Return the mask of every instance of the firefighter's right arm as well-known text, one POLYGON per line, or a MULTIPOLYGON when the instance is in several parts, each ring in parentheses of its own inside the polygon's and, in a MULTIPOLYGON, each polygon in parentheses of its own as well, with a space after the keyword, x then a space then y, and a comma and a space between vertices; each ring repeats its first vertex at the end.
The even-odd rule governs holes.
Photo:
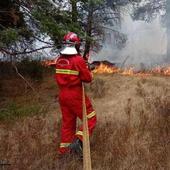
POLYGON ((79 57, 78 60, 77 65, 79 72, 79 76, 81 80, 82 81, 88 83, 92 81, 92 74, 88 68, 88 66, 86 64, 85 60, 81 57, 79 57))

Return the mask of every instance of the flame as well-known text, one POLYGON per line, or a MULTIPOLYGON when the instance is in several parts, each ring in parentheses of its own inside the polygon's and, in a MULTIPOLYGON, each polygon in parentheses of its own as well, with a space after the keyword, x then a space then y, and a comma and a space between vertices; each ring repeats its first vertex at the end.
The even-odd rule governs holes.
POLYGON ((123 70, 122 71, 120 74, 125 75, 134 75, 135 73, 134 68, 132 67, 128 68, 127 68, 123 70))
POLYGON ((42 60, 42 65, 46 67, 52 66, 56 64, 56 61, 54 60, 44 60, 43 62, 42 60))
MULTIPOLYGON (((134 67, 133 67, 122 69, 115 66, 105 65, 107 64, 101 63, 100 65, 95 68, 92 72, 95 74, 112 74, 116 73, 121 75, 130 76, 144 76, 157 75, 161 75, 170 76, 170 66, 164 67, 159 66, 154 68, 150 70, 140 71, 136 71, 134 67)), ((42 65, 46 67, 53 66, 56 64, 56 60, 44 60, 43 62, 42 60, 42 65)))
POLYGON ((153 71, 150 71, 154 74, 161 74, 165 75, 170 76, 170 66, 168 67, 161 67, 159 66, 157 67, 151 70, 153 71))
POLYGON ((168 76, 170 76, 170 65, 168 68, 164 70, 164 74, 168 76))
POLYGON ((134 67, 127 68, 123 69, 117 68, 119 67, 104 65, 106 64, 101 63, 100 65, 96 67, 93 71, 93 73, 100 74, 106 73, 108 74, 117 73, 121 75, 132 76, 144 76, 157 75, 161 75, 170 76, 170 66, 168 67, 161 67, 161 66, 154 68, 150 70, 140 71, 136 71, 134 67))
POLYGON ((104 74, 102 73, 107 73, 112 74, 113 73, 117 73, 119 70, 117 67, 105 65, 106 64, 101 63, 98 67, 97 65, 97 68, 93 70, 93 73, 104 74))

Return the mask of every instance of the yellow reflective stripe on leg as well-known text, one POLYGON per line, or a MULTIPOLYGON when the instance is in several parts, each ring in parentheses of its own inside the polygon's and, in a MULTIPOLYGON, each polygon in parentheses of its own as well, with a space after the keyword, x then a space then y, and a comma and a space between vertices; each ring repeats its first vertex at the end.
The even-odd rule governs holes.
POLYGON ((60 143, 60 148, 68 147, 71 143, 60 143))
POLYGON ((96 114, 94 110, 92 113, 91 111, 91 113, 87 115, 88 120, 89 119, 95 116, 96 114))
POLYGON ((61 74, 75 75, 79 75, 79 72, 74 70, 62 69, 56 69, 56 73, 61 74))
POLYGON ((83 136, 83 131, 77 131, 76 135, 78 135, 83 136))

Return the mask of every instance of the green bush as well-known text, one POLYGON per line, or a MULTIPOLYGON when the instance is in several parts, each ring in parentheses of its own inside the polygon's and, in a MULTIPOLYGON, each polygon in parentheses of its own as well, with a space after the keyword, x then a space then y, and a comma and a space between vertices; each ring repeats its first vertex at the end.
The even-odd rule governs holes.
POLYGON ((37 80, 39 81, 43 79, 43 74, 45 70, 44 66, 42 65, 40 60, 31 60, 27 58, 25 60, 24 58, 21 62, 20 61, 17 65, 19 73, 23 74, 22 75, 30 77, 33 80, 37 80))
POLYGON ((7 120, 13 120, 17 118, 20 118, 26 116, 31 116, 35 115, 40 114, 42 110, 40 104, 32 104, 22 105, 20 106, 15 103, 16 102, 12 102, 7 105, 7 106, 0 109, 0 121, 7 120))
POLYGON ((17 41, 19 39, 19 35, 17 30, 12 28, 9 28, 2 31, 0 31, 0 47, 8 47, 8 45, 10 45, 17 41))

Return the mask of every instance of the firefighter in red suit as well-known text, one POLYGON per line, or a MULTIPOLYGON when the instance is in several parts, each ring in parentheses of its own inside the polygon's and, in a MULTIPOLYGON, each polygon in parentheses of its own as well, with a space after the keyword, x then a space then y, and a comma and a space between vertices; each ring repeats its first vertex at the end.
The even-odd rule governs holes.
MULTIPOLYGON (((56 75, 55 77, 60 90, 59 95, 59 101, 62 113, 61 141, 59 151, 60 154, 72 153, 72 151, 78 153, 82 153, 82 145, 83 131, 82 126, 77 128, 76 122, 77 118, 82 119, 82 82, 86 83, 90 83, 92 80, 92 75, 88 68, 84 59, 79 53, 80 44, 80 40, 78 36, 74 33, 70 32, 64 36, 64 40, 65 48, 60 52, 60 56, 56 62, 56 75)), ((93 108, 89 98, 85 95, 87 113, 89 133, 91 135, 96 124, 96 114, 93 108)))

